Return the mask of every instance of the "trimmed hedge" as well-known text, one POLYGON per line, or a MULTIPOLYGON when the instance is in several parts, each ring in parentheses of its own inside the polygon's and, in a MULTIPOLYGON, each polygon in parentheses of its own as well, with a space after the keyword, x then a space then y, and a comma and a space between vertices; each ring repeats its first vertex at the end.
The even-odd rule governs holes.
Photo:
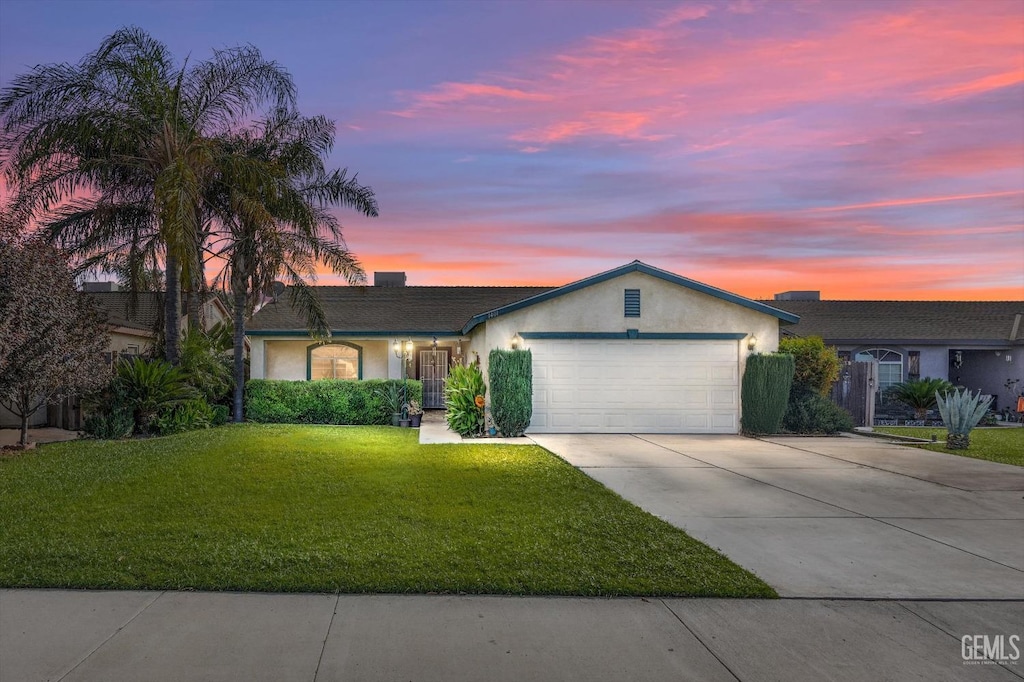
MULTIPOLYGON (((245 416, 249 422, 272 423, 359 425, 391 425, 392 410, 383 396, 389 385, 402 386, 402 380, 371 379, 358 381, 325 379, 312 381, 293 381, 254 379, 247 382, 245 389, 245 416)), ((407 380, 407 398, 422 402, 422 385, 419 381, 407 380)))
POLYGON ((804 434, 830 434, 853 431, 853 422, 850 413, 830 400, 807 388, 794 386, 790 396, 789 405, 783 421, 783 426, 786 432, 804 434))
POLYGON ((495 349, 489 353, 489 373, 491 396, 491 413, 496 427, 505 436, 521 436, 529 426, 532 416, 532 355, 530 350, 508 350, 495 349))
POLYGON ((742 385, 742 425, 744 433, 755 434, 773 434, 779 432, 788 406, 790 392, 793 381, 795 366, 794 356, 787 354, 759 354, 748 357, 742 385))

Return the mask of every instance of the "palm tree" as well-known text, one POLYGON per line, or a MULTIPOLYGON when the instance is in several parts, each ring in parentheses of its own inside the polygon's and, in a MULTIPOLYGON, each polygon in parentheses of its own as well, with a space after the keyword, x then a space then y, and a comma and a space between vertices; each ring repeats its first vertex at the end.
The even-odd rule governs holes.
POLYGON ((225 133, 265 102, 285 109, 294 105, 295 91, 291 77, 278 64, 264 59, 258 49, 250 46, 216 51, 208 61, 177 65, 166 47, 139 28, 123 28, 104 40, 98 49, 76 64, 41 65, 18 77, 0 95, 0 157, 7 182, 15 191, 14 211, 23 219, 45 217, 51 239, 81 257, 83 267, 123 267, 132 282, 157 259, 165 269, 165 357, 174 364, 178 358, 181 284, 197 282, 200 262, 202 203, 205 187, 218 168, 216 136, 225 133))
POLYGON ((234 323, 234 391, 233 420, 241 422, 244 381, 243 349, 246 318, 257 299, 279 279, 288 281, 290 302, 304 315, 314 338, 325 339, 331 335, 326 315, 312 285, 316 280, 318 264, 325 264, 352 284, 364 283, 366 277, 356 257, 346 247, 338 220, 328 209, 333 206, 352 207, 367 216, 378 216, 378 206, 372 189, 359 184, 356 176, 348 177, 346 170, 327 171, 323 160, 333 147, 335 124, 323 117, 306 118, 280 107, 254 128, 220 139, 223 152, 220 182, 212 185, 208 201, 218 217, 209 242, 210 254, 225 265, 214 279, 214 286, 231 292, 234 323))
POLYGON ((925 419, 929 410, 936 408, 937 404, 936 395, 940 394, 944 396, 955 388, 949 381, 939 378, 927 378, 904 382, 893 385, 888 390, 889 395, 894 399, 914 409, 916 418, 920 420, 925 419))

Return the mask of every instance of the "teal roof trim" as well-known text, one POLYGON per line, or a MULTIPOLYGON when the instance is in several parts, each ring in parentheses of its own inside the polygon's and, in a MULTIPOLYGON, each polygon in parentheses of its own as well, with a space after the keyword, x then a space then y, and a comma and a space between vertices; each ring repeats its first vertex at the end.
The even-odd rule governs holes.
POLYGON ((510 304, 475 316, 463 328, 462 333, 466 334, 480 324, 494 318, 603 282, 613 279, 632 272, 638 272, 670 282, 758 312, 773 316, 785 323, 794 324, 800 320, 799 316, 764 304, 754 300, 742 297, 646 264, 638 260, 628 264, 510 304))
POLYGON ((522 339, 530 340, 557 339, 605 340, 618 339, 643 340, 741 340, 749 335, 743 332, 736 333, 724 332, 691 332, 669 333, 646 333, 635 330, 628 330, 623 332, 519 332, 522 339))
MULTIPOLYGON (((456 336, 459 332, 450 330, 432 331, 417 330, 413 331, 357 331, 331 330, 331 336, 372 337, 423 337, 446 336, 456 336)), ((246 330, 245 335, 250 336, 273 337, 307 337, 312 338, 309 331, 305 329, 299 330, 246 330)))

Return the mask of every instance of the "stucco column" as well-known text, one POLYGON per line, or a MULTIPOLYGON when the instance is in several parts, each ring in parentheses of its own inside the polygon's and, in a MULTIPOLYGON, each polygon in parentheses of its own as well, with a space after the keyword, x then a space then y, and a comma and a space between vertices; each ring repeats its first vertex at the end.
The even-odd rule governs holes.
POLYGON ((261 337, 249 337, 250 345, 250 378, 255 379, 261 379, 265 378, 265 340, 261 337))

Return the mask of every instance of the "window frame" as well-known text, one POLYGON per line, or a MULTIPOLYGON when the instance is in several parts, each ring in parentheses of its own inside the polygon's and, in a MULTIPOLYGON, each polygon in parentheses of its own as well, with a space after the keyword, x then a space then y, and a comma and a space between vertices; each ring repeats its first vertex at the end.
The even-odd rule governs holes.
POLYGON ((328 346, 345 346, 357 350, 357 377, 354 379, 331 379, 334 380, 348 381, 363 380, 363 347, 353 343, 345 341, 330 341, 326 343, 315 343, 307 346, 306 353, 306 380, 312 382, 312 355, 314 350, 328 346))

